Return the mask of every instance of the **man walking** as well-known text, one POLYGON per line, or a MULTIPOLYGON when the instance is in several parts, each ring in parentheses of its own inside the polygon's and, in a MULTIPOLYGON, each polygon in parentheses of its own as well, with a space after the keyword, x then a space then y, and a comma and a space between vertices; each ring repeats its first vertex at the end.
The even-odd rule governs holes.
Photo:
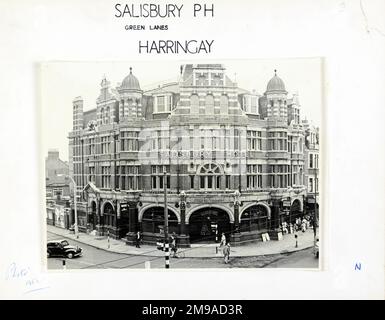
POLYGON ((230 244, 229 242, 224 246, 223 250, 224 260, 224 262, 227 264, 229 260, 230 252, 230 244))
POLYGON ((176 232, 174 232, 171 237, 171 249, 173 253, 173 257, 175 258, 176 256, 177 258, 176 253, 178 249, 177 246, 177 237, 175 233, 176 232))
POLYGON ((141 235, 140 231, 137 231, 136 238, 136 248, 140 248, 140 245, 141 235))
POLYGON ((316 217, 314 217, 312 221, 313 231, 314 235, 314 239, 316 239, 317 231, 317 224, 316 217))

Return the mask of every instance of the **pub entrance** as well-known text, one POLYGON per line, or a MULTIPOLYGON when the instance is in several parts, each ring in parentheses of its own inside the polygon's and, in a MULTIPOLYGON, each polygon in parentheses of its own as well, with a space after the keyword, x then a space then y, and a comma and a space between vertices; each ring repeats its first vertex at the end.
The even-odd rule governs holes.
POLYGON ((229 217, 228 213, 223 210, 215 208, 203 208, 192 213, 189 219, 189 229, 190 243, 206 243, 215 242, 216 238, 220 241, 221 235, 223 231, 229 240, 231 230, 231 226, 229 217))
POLYGON ((97 202, 93 201, 91 203, 91 211, 88 216, 88 221, 89 227, 91 230, 92 231, 96 229, 97 219, 96 214, 96 203, 97 202))

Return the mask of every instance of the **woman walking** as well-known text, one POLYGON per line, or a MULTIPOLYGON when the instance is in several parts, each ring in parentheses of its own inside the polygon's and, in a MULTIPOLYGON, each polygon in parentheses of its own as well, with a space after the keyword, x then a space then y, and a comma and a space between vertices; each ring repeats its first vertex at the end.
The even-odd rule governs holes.
POLYGON ((224 260, 224 262, 227 264, 229 260, 230 252, 230 244, 229 242, 224 246, 223 250, 224 260))

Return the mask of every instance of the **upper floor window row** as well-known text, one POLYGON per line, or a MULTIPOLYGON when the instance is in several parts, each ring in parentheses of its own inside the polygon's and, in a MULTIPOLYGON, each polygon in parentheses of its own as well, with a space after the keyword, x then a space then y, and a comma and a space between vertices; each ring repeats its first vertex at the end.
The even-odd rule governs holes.
POLYGON ((124 131, 126 132, 121 132, 120 139, 121 146, 121 151, 138 151, 139 147, 139 144, 138 139, 139 133, 135 131, 124 131))

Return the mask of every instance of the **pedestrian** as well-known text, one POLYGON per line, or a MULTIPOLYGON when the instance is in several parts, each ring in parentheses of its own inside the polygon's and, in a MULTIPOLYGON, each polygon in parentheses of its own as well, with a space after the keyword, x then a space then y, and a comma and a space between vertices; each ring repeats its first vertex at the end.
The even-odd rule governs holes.
POLYGON ((306 229, 309 229, 310 227, 310 217, 308 214, 306 217, 306 229))
POLYGON ((177 247, 177 237, 175 233, 175 231, 171 236, 171 249, 173 253, 173 257, 176 257, 177 247))
POLYGON ((283 234, 287 234, 288 233, 287 222, 285 221, 283 222, 282 223, 282 232, 283 234))
POLYGON ((136 248, 140 248, 141 235, 140 231, 137 231, 136 238, 136 248))
POLYGON ((301 227, 302 232, 305 232, 306 230, 306 219, 303 219, 301 227))
POLYGON ((226 237, 224 233, 222 231, 220 246, 221 247, 225 246, 226 242, 226 237))
POLYGON ((315 219, 313 218, 312 224, 313 228, 314 238, 316 238, 317 233, 316 228, 317 230, 317 224, 315 219))
POLYGON ((230 252, 230 244, 229 242, 224 246, 223 250, 224 260, 224 262, 227 264, 229 260, 230 252))
POLYGON ((296 225, 296 230, 299 230, 301 226, 301 220, 302 219, 298 218, 296 220, 295 227, 296 225))

